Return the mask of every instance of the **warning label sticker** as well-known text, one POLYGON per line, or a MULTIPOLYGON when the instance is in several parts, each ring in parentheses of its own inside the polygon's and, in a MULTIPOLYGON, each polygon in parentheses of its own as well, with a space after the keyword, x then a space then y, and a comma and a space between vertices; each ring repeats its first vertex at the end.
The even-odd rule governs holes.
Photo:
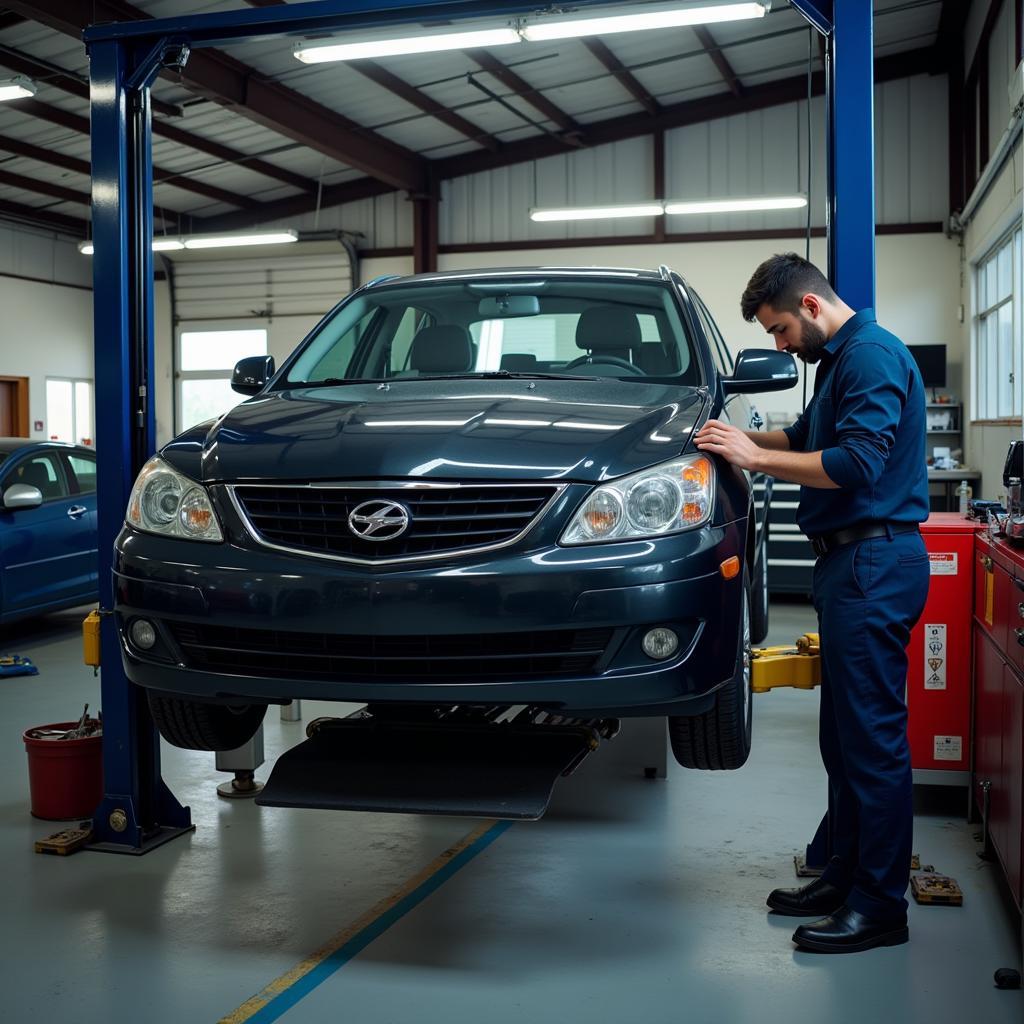
POLYGON ((940 735, 934 737, 934 760, 947 761, 962 761, 962 736, 946 736, 940 735))
POLYGON ((924 660, 924 690, 945 690, 947 686, 946 664, 947 660, 946 637, 946 624, 925 624, 924 629, 925 643, 924 660))
POLYGON ((958 575, 958 554, 955 552, 929 552, 930 575, 958 575))

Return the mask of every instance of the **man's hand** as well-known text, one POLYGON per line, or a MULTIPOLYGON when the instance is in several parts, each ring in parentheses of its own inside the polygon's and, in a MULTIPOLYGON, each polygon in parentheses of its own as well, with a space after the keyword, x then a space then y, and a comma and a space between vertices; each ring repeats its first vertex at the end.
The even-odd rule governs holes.
POLYGON ((759 471, 764 452, 743 430, 721 421, 712 419, 708 421, 695 436, 694 441, 698 448, 721 456, 732 464, 749 471, 759 471))

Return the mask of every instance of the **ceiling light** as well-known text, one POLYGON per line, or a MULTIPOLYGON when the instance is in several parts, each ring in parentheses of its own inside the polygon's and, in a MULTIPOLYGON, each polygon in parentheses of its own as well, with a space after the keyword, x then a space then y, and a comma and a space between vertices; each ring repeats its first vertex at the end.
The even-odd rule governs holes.
POLYGON ((737 198, 691 201, 666 201, 664 208, 666 214, 674 215, 705 214, 739 212, 766 211, 794 209, 807 207, 807 200, 805 196, 796 195, 792 196, 737 198))
POLYGON ((527 21, 522 30, 522 37, 532 42, 634 31, 661 29, 763 17, 771 3, 759 2, 702 3, 698 5, 660 5, 645 11, 628 14, 553 20, 541 19, 527 21))
MULTIPOLYGON (((291 243, 299 239, 296 231, 289 229, 260 233, 218 235, 174 236, 163 236, 153 239, 152 250, 156 252, 165 251, 178 251, 184 249, 202 249, 223 247, 291 243)), ((78 251, 84 255, 94 255, 94 240, 89 240, 78 243, 78 251)))
POLYGON ((35 96, 37 88, 34 82, 25 76, 16 76, 12 78, 0 80, 0 101, 8 101, 35 96))
POLYGON ((185 249, 192 250, 239 246, 244 246, 291 243, 298 240, 297 232, 289 229, 260 233, 256 232, 241 234, 186 236, 183 240, 185 249))
POLYGON ((511 26, 502 28, 457 32, 447 32, 406 37, 358 41, 315 46, 301 45, 294 49, 295 57, 305 63, 315 63, 433 52, 471 48, 496 46, 522 42, 521 35, 511 26))
POLYGON ((659 216, 664 212, 661 202, 646 202, 648 203, 572 208, 530 209, 530 219, 536 222, 545 222, 575 220, 588 220, 633 217, 644 217, 659 216))

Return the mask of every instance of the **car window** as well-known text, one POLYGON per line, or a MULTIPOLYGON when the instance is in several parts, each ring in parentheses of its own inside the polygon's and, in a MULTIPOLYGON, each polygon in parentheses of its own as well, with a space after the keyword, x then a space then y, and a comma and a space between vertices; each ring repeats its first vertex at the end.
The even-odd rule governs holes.
POLYGON ((733 370, 733 358, 722 336, 709 312, 697 293, 691 290, 691 296, 714 359, 719 372, 726 376, 731 374, 733 370))
POLYGON ((688 384, 702 384, 692 342, 673 293, 662 281, 547 278, 539 271, 536 280, 514 279, 504 283, 491 277, 445 279, 412 285, 387 285, 360 293, 336 309, 297 353, 280 385, 340 378, 347 380, 431 377, 503 371, 630 378, 651 376, 688 384))
POLYGON ((90 494, 96 492, 96 460, 94 456, 65 454, 65 457, 70 468, 70 481, 73 491, 78 494, 90 494))
POLYGON ((39 489, 45 501, 67 497, 68 492, 63 473, 56 453, 48 452, 41 452, 20 460, 5 477, 5 489, 15 484, 25 484, 39 489))

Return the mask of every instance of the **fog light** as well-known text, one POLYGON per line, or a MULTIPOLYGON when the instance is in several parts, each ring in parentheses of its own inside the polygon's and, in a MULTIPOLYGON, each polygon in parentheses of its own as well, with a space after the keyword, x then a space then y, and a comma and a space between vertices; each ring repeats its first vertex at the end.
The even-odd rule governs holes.
POLYGON ((157 639, 157 635, 155 629, 151 623, 144 619, 135 619, 130 628, 130 634, 133 644, 138 648, 142 650, 149 650, 155 646, 157 639))
POLYGON ((644 636, 642 642, 642 647, 645 653, 650 657, 657 660, 663 660, 669 658, 675 654, 679 646, 679 639, 676 633, 670 629, 662 627, 657 627, 647 632, 644 636))

